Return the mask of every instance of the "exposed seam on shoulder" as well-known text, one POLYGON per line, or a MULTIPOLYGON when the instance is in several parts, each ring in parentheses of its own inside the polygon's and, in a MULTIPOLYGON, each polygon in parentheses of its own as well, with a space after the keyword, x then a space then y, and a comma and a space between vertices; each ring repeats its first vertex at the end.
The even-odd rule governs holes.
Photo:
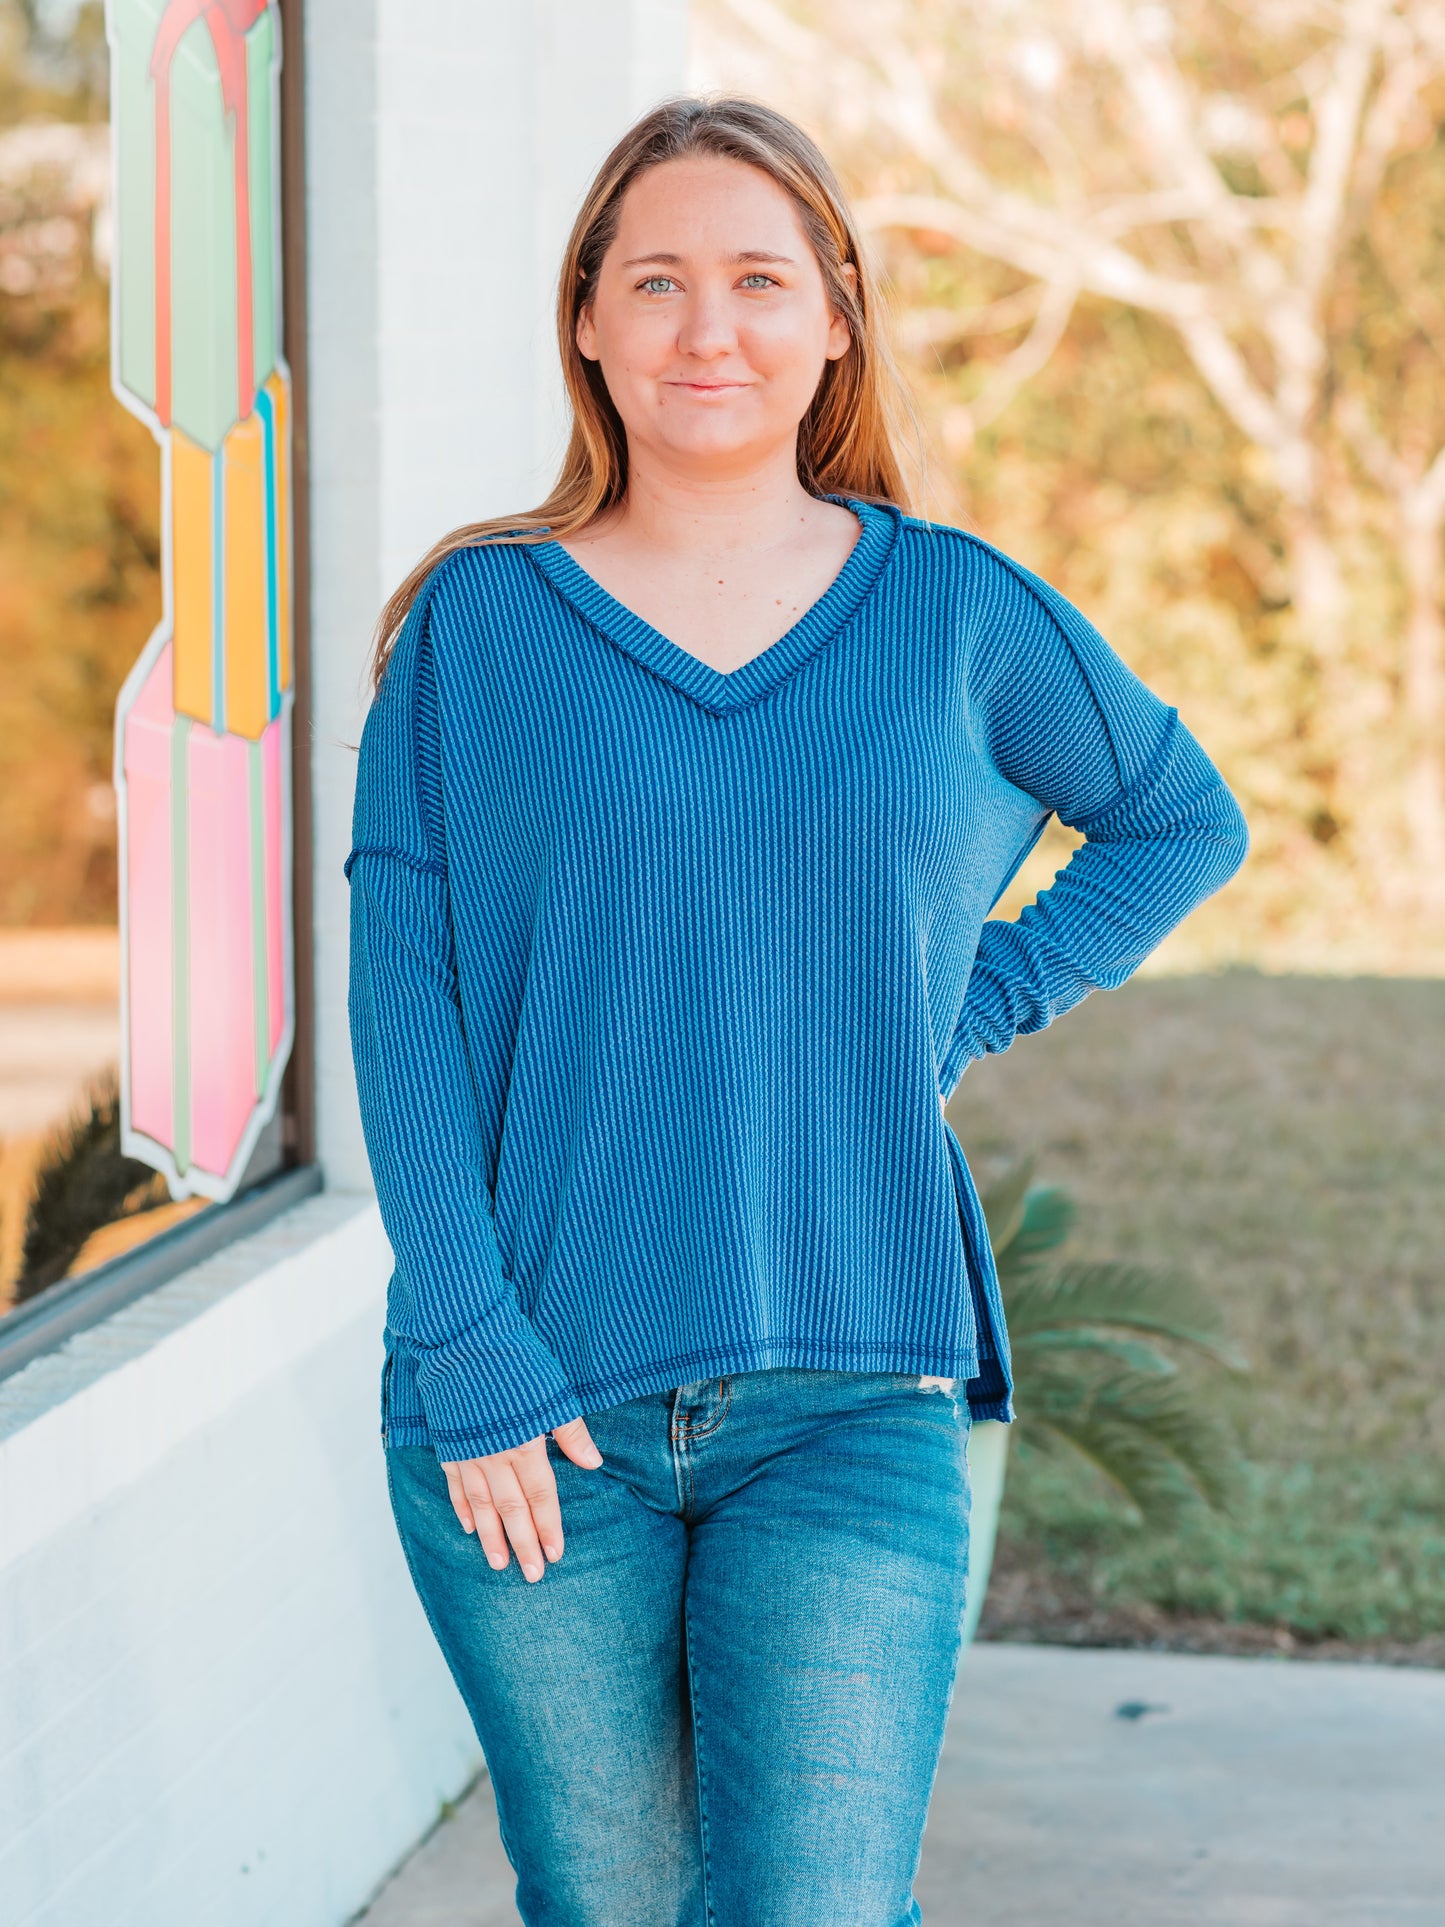
POLYGON ((1097 826, 1100 821, 1116 811, 1132 797, 1155 782, 1162 767, 1171 759, 1181 723, 1178 708, 1171 706, 1167 712, 1166 725, 1160 741, 1144 766, 1133 780, 1123 786, 1104 804, 1083 816, 1074 819, 1070 826, 1087 834, 1089 826, 1097 826))
POLYGON ((450 550, 434 567, 426 579, 425 587, 429 590, 435 585, 439 584, 441 579, 449 570, 455 575, 453 567, 462 557, 473 554, 479 551, 505 545, 486 543, 464 543, 450 550))
MULTIPOLYGON (((1057 630, 1077 659, 1077 653, 1067 631, 1033 581, 1025 567, 994 544, 968 530, 949 524, 912 524, 919 533, 937 534, 952 538, 987 555, 1000 564, 1030 597, 1057 630)), ((1047 584, 1054 594, 1063 594, 1051 584, 1047 584)))
MULTIPOLYGON (((1098 710, 1113 754, 1122 774, 1123 765, 1107 713, 1096 692, 1086 664, 1069 631, 1024 566, 995 545, 972 533, 952 525, 937 525, 939 532, 949 535, 992 558, 1003 568, 1047 620, 1070 653, 1098 710)), ((1111 801, 1100 810, 1091 812, 1087 820, 1092 821, 1113 808, 1143 779, 1147 770, 1129 782, 1123 783, 1111 801)), ((1044 584, 1053 594, 1068 600, 1053 584, 1044 584)), ((1075 610, 1080 619, 1094 627, 1082 610, 1075 610)), ((1166 727, 1164 742, 1170 740, 1173 729, 1166 727)))
POLYGON ((902 514, 901 519, 904 528, 920 534, 948 536, 975 542, 982 540, 968 531, 953 524, 913 514, 902 514))
POLYGON ((407 621, 416 620, 420 628, 427 629, 429 625, 432 603, 445 575, 464 550, 460 548, 450 551, 434 565, 420 584, 407 615, 407 621))

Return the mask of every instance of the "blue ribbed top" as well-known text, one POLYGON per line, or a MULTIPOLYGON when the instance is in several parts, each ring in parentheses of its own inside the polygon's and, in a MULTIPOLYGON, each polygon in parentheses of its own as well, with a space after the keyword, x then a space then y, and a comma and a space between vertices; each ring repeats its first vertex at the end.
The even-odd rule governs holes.
POLYGON ((1097 987, 1114 987, 1243 860, 1248 837, 1238 805, 1193 736, 1060 593, 974 535, 850 500, 862 532, 835 582, 782 639, 730 674, 712 669, 625 608, 555 542, 469 547, 432 571, 405 624, 362 732, 351 851, 350 1025, 363 1127, 394 1267, 388 1291, 381 1417, 387 1438, 457 1460, 516 1445, 576 1415, 707 1376, 786 1365, 964 1378, 974 1417, 1014 1417, 1007 1333, 984 1220, 964 1155, 939 1106, 970 1061, 1046 1024, 1097 987), (985 920, 1054 812, 1086 838, 1056 879, 1016 921, 985 920))

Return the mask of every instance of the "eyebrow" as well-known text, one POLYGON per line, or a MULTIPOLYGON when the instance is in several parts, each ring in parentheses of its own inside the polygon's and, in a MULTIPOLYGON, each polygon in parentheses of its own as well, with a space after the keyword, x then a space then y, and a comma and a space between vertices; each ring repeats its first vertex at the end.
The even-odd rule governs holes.
MULTIPOLYGON (((744 250, 728 256, 728 261, 733 264, 756 262, 790 265, 795 265, 794 258, 763 250, 744 250)), ((683 264, 683 257, 674 253, 656 252, 628 259, 620 264, 625 268, 654 264, 678 266, 683 264)))

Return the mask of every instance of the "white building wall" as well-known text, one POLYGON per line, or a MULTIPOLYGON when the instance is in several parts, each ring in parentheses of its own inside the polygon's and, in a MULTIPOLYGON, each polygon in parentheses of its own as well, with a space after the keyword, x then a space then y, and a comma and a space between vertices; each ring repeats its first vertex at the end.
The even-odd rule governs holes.
POLYGON ((369 631, 384 594, 432 539, 457 522, 538 499, 560 440, 550 314, 556 256, 589 171, 638 110, 684 83, 684 0, 306 0, 318 1124, 328 1190, 0 1384, 0 1925, 10 1927, 341 1927, 476 1771, 481 1754, 409 1582, 386 1500, 376 1398, 389 1253, 373 1199, 356 1109, 346 1021, 347 850, 369 631))
MULTIPOLYGON (((685 84, 686 0, 554 0, 506 6, 469 0, 307 0, 310 399, 314 542, 312 636, 316 713, 314 756, 318 982, 342 982, 351 800, 371 627, 383 598, 439 536, 461 523, 534 505, 546 491, 562 447, 562 416, 552 306, 559 253, 590 174, 637 112, 685 84)), ((330 1182, 363 1187, 369 1182, 355 1103, 343 999, 321 996, 317 1017, 321 1156, 330 1182)))
POLYGON ((7 1927, 321 1926, 346 1920, 477 1768, 480 1753, 404 1568, 389 1515, 376 1422, 377 1340, 388 1266, 373 1201, 323 1193, 0 1386, 0 1921, 7 1927))

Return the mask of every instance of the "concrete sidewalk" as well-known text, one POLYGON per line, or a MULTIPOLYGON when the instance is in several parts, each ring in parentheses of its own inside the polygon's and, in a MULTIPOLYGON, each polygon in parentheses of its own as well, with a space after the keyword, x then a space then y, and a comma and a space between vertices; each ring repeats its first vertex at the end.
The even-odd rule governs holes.
MULTIPOLYGON (((969 1650, 960 1673, 915 1891, 930 1927, 1270 1927, 1441 1927, 1445 1920, 1445 1673, 1369 1666, 982 1644, 969 1650)), ((511 1872, 499 1843, 490 1789, 484 1781, 407 1862, 360 1920, 368 1927, 517 1927, 511 1872)))

